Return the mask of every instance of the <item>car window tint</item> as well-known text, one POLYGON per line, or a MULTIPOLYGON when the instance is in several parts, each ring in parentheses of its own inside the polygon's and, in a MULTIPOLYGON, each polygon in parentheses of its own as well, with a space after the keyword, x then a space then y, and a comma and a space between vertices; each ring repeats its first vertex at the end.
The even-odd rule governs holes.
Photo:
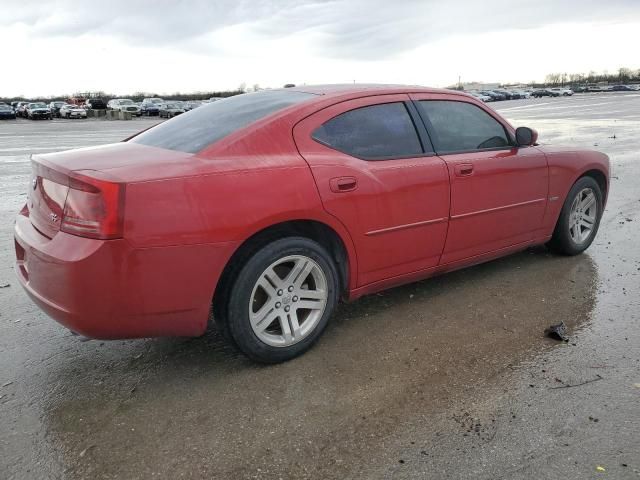
POLYGON ((272 90, 238 95, 205 105, 152 128, 131 139, 131 142, 190 153, 195 153, 228 135, 247 126, 252 123, 278 111, 316 96, 315 94, 293 91, 272 90))
POLYGON ((316 140, 330 147, 356 157, 370 160, 417 156, 422 155, 423 151, 414 124, 403 102, 396 102, 368 106, 355 109, 341 114, 329 120, 314 131, 312 137, 316 140))
POLYGON ((440 153, 507 147, 510 143, 504 128, 501 124, 482 109, 470 103, 456 101, 424 100, 419 102, 423 113, 427 116, 432 126, 432 139, 436 151, 440 153))

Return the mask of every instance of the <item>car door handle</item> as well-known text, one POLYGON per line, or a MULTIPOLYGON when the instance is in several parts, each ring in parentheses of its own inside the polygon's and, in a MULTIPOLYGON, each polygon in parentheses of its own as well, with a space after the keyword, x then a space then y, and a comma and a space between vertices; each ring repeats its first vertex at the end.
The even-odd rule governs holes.
POLYGON ((457 164, 455 167, 455 172, 456 176, 468 176, 473 174, 473 165, 471 164, 457 164))
POLYGON ((339 193, 347 192, 355 190, 357 187, 357 181, 355 177, 337 177, 330 180, 330 188, 332 192, 339 193))

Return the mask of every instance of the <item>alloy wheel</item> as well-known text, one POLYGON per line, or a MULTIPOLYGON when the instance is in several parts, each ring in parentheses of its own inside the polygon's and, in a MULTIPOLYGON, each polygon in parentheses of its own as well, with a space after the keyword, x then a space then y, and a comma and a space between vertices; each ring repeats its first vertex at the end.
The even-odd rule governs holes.
POLYGON ((312 259, 303 255, 290 255, 273 262, 258 278, 253 288, 249 301, 249 313, 251 326, 258 339, 268 345, 276 347, 288 347, 301 341, 313 331, 320 321, 326 308, 328 297, 327 278, 320 266, 312 259))
POLYGON ((572 203, 569 218, 569 233, 573 241, 577 244, 581 244, 585 242, 594 230, 597 219, 598 211, 597 198, 595 192, 590 188, 584 188, 576 195, 572 203))

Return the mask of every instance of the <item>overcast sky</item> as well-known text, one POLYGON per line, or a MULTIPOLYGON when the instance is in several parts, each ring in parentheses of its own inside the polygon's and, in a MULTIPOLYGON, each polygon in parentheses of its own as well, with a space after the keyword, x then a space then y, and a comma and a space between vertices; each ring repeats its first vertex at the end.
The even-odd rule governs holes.
POLYGON ((460 74, 463 81, 507 82, 541 80, 549 72, 615 71, 620 67, 640 68, 638 33, 640 29, 640 0, 275 0, 63 0, 55 1, 1 0, 0 55, 3 66, 0 96, 68 94, 78 91, 101 90, 114 93, 149 92, 167 93, 232 89, 243 83, 277 88, 285 83, 307 84, 356 82, 399 83, 444 86, 456 83, 460 74))

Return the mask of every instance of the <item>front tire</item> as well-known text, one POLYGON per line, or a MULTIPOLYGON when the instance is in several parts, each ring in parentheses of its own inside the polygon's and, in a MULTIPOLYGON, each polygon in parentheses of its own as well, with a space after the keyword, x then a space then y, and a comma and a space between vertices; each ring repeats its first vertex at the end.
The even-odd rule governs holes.
POLYGON ((548 245, 551 250, 566 255, 576 255, 581 253, 589 247, 596 236, 603 210, 603 193, 597 182, 591 177, 581 177, 571 188, 566 198, 552 237, 548 245))
POLYGON ((263 247, 250 257, 237 275, 227 291, 227 303, 223 320, 232 338, 241 351, 253 360, 264 363, 277 363, 289 360, 307 351, 317 340, 324 330, 337 304, 339 297, 339 276, 334 262, 325 248, 313 240, 302 237, 290 237, 277 240, 263 247))

